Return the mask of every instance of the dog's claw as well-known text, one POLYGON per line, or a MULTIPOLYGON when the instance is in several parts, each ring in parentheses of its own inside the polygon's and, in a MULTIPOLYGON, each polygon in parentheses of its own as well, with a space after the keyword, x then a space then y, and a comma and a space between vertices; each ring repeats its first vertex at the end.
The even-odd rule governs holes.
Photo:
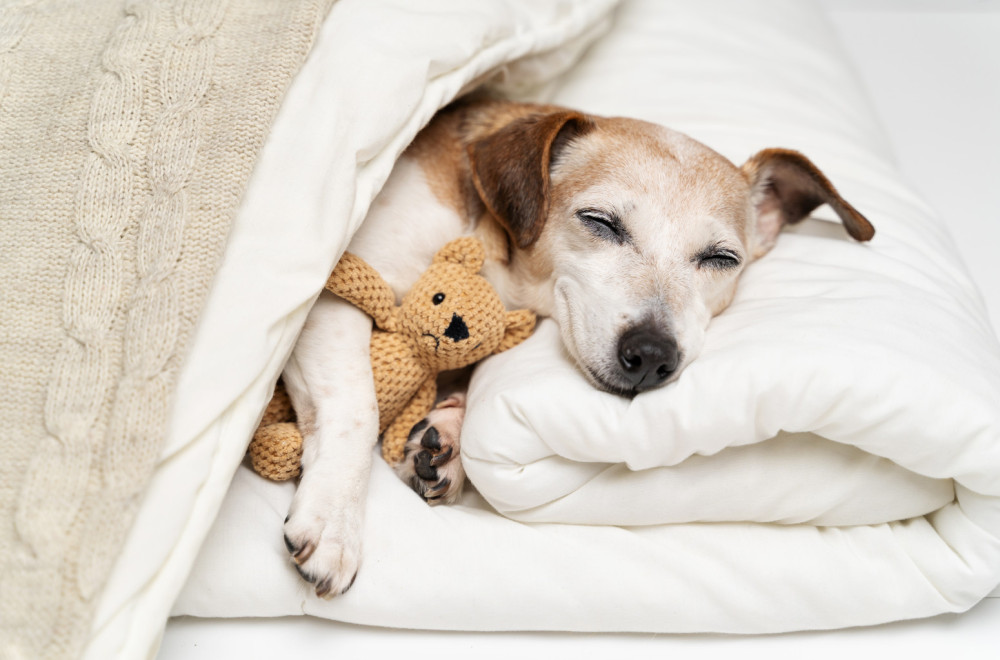
POLYGON ((357 572, 355 572, 347 586, 342 589, 341 594, 342 595, 351 589, 357 577, 357 572))
POLYGON ((451 480, 446 477, 425 492, 425 499, 433 499, 440 496, 447 488, 451 484, 451 480))
POLYGON ((449 446, 445 451, 433 457, 430 462, 430 466, 438 467, 446 463, 451 459, 453 452, 453 448, 449 446))
POLYGON ((427 492, 437 493, 447 488, 448 485, 450 485, 451 481, 447 476, 427 492))
POLYGON ((293 566, 303 580, 310 583, 315 583, 315 576, 308 573, 302 568, 297 564, 293 566))
POLYGON ((300 564, 306 562, 312 555, 316 546, 311 541, 307 541, 297 552, 293 553, 292 558, 295 563, 300 564))
POLYGON ((315 544, 308 540, 300 547, 297 547, 289 538, 286 533, 284 536, 284 541, 286 548, 291 555, 294 562, 301 565, 306 562, 313 553, 315 549, 315 544))
POLYGON ((316 595, 321 598, 326 597, 330 593, 332 585, 332 579, 328 577, 316 585, 316 595))

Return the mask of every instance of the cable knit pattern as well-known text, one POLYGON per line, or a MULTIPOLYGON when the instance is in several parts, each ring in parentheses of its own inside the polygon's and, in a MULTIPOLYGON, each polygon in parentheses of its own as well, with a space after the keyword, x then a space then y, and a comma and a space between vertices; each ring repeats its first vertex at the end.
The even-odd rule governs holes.
MULTIPOLYGON (((100 467, 106 492, 100 506, 90 509, 88 529, 108 527, 108 521, 133 501, 139 487, 131 475, 148 473, 157 456, 157 448, 143 441, 167 422, 171 376, 166 364, 175 353, 180 320, 176 270, 190 201, 187 189, 199 143, 201 116, 198 111, 211 82, 214 62, 213 35, 223 19, 226 3, 207 0, 190 0, 177 5, 176 27, 159 68, 159 90, 164 110, 152 127, 152 140, 146 162, 153 195, 139 217, 136 263, 138 279, 126 320, 123 362, 124 368, 117 390, 112 421, 100 467)), ((83 596, 90 598, 110 568, 114 548, 122 540, 112 533, 95 534, 93 544, 84 549, 79 568, 79 583, 83 596)))
MULTIPOLYGON (((114 383, 113 370, 120 350, 114 324, 124 287, 126 241, 122 238, 130 219, 129 213, 135 185, 128 143, 135 138, 141 115, 142 85, 136 70, 147 44, 148 13, 132 7, 112 37, 101 63, 105 69, 91 106, 87 137, 91 152, 84 167, 73 219, 79 241, 72 251, 65 281, 62 315, 66 334, 55 360, 45 402, 44 419, 48 435, 40 439, 22 489, 15 520, 18 533, 34 557, 30 570, 16 574, 13 579, 27 581, 20 587, 27 591, 42 578, 48 586, 61 584, 60 566, 66 546, 60 539, 73 524, 84 501, 94 450, 91 434, 114 383)), ((42 629, 51 629, 63 611, 59 607, 40 609, 42 629)))
POLYGON ((0 275, 0 356, 3 360, 0 460, 0 658, 75 657, 85 642, 94 606, 130 524, 143 489, 160 455, 179 367, 254 162, 283 93, 304 58, 332 0, 260 0, 252 4, 223 0, 92 0, 86 3, 51 0, 42 13, 23 1, 0 6, 0 275))

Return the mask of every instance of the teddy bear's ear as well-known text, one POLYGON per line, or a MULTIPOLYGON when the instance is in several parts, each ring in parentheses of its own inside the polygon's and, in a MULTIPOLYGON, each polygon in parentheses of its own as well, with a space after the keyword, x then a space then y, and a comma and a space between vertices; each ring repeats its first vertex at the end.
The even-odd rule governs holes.
POLYGON ((455 263, 463 266, 472 274, 478 273, 482 268, 485 258, 485 252, 481 242, 472 236, 466 236, 454 240, 448 243, 436 253, 432 263, 455 263))
POLYGON ((499 353, 514 347, 522 342, 532 334, 536 323, 536 317, 534 313, 528 310, 517 310, 512 312, 508 312, 506 316, 506 326, 504 336, 494 353, 499 353))

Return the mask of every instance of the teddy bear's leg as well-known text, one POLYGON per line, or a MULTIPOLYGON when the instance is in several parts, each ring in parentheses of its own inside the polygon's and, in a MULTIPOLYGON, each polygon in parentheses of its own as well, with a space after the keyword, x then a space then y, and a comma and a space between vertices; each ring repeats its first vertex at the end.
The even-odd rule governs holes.
POLYGON ((284 381, 298 416, 303 438, 302 475, 284 525, 285 543, 296 569, 303 578, 314 585, 317 596, 331 597, 350 589, 358 572, 362 555, 361 540, 372 456, 379 429, 377 407, 369 354, 372 319, 351 305, 324 292, 311 311, 284 373, 284 381))
POLYGON ((393 468, 400 478, 431 504, 452 504, 460 497, 465 481, 465 475, 460 456, 460 437, 462 424, 464 420, 466 398, 464 392, 455 392, 443 400, 419 423, 411 430, 405 449, 405 458, 393 468))
POLYGON ((279 422, 260 426, 249 446, 248 451, 253 469, 262 476, 274 481, 286 481, 299 476, 302 451, 302 438, 295 422, 279 422))
POLYGON ((283 381, 280 378, 276 384, 275 389, 262 417, 259 427, 265 427, 273 424, 280 423, 293 422, 297 421, 296 415, 283 381))

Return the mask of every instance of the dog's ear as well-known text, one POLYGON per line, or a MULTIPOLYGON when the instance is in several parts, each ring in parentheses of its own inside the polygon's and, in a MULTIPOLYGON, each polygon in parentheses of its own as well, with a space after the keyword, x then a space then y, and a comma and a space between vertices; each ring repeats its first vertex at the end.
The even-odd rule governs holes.
POLYGON ((751 185, 752 199, 756 214, 756 236, 753 247, 754 257, 760 257, 772 248, 782 227, 802 220, 816 208, 826 202, 839 217, 851 237, 859 241, 869 241, 876 231, 866 218, 842 198, 830 182, 816 166, 799 152, 783 149, 767 149, 757 153, 744 164, 741 169, 751 185))
POLYGON ((560 111, 523 117, 508 124, 494 134, 468 145, 473 182, 488 211, 501 222, 517 247, 526 248, 538 239, 547 216, 549 203, 549 169, 554 158, 569 141, 590 129, 593 123, 579 112, 560 111))
POLYGON ((485 260, 485 251, 481 242, 472 236, 464 236, 449 242, 436 253, 433 259, 433 263, 444 263, 448 262, 461 265, 471 273, 476 274, 481 270, 485 260))
POLYGON ((505 351, 519 344, 528 338, 532 333, 535 327, 536 321, 536 315, 532 312, 528 310, 517 310, 512 312, 507 312, 506 317, 506 325, 504 335, 499 345, 493 352, 495 354, 505 351))

